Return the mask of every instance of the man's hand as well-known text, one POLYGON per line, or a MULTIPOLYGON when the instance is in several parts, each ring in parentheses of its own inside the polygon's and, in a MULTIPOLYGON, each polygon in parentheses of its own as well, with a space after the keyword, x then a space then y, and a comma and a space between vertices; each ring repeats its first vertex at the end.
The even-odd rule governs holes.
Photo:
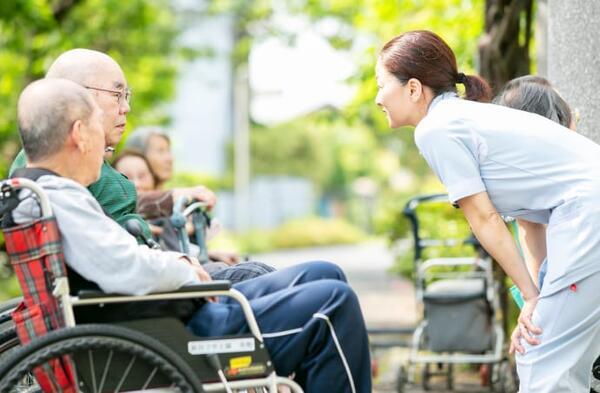
POLYGON ((233 266, 239 263, 240 259, 238 254, 234 252, 224 251, 209 251, 208 254, 210 260, 214 262, 223 262, 229 266, 233 266))
POLYGON ((197 275, 202 282, 211 282, 212 280, 211 276, 207 273, 205 269, 199 264, 197 265, 192 265, 197 275))
POLYGON ((509 351, 511 354, 516 351, 521 354, 525 354, 525 349, 521 343, 521 339, 525 339, 525 341, 532 345, 538 345, 541 341, 533 336, 538 335, 542 333, 542 330, 538 327, 534 326, 532 320, 532 316, 538 301, 538 295, 526 300, 519 316, 517 325, 511 336, 511 343, 509 351))
POLYGON ((173 189, 172 197, 174 204, 178 200, 183 196, 194 199, 206 203, 209 210, 213 208, 216 203, 217 199, 215 193, 209 189, 203 186, 195 186, 197 187, 177 188, 173 189))

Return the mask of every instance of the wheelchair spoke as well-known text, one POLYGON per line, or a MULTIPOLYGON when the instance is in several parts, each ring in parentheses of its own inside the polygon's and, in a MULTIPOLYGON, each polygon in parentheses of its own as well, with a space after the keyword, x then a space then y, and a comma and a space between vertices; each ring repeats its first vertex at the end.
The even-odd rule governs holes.
POLYGON ((113 356, 113 350, 109 350, 109 355, 106 363, 105 366, 100 384, 98 391, 102 392, 106 379, 108 372, 110 368, 110 364, 113 356))
POLYGON ((152 380, 154 376, 158 370, 157 366, 156 368, 155 366, 150 375, 143 385, 141 390, 146 390, 152 380))
POLYGON ((136 356, 133 356, 126 369, 123 375, 116 388, 115 389, 115 393, 120 391, 120 389, 122 386, 125 380, 129 374, 131 369, 133 366, 137 358, 136 356))
POLYGON ((91 350, 88 350, 88 357, 90 368, 92 380, 93 390, 94 393, 98 392, 97 387, 95 372, 95 367, 93 358, 93 354, 91 350))

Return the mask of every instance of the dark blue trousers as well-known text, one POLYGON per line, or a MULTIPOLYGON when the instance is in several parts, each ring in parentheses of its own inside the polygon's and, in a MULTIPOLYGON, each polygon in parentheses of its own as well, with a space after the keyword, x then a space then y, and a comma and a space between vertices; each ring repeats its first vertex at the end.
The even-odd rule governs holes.
MULTIPOLYGON (((365 324, 356 295, 346 282, 345 276, 338 266, 327 262, 307 262, 233 285, 248 298, 278 374, 285 376, 295 373, 295 380, 308 392, 350 392, 371 393, 371 374, 369 350, 365 324)), ((188 326, 196 335, 229 335, 249 332, 240 306, 229 298, 216 303, 207 303, 199 309, 189 322, 188 326)))

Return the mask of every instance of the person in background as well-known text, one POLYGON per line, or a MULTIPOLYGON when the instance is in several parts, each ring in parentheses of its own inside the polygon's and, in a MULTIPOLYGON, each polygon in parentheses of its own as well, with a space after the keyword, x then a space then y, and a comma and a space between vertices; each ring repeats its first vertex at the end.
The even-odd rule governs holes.
MULTIPOLYGON (((61 78, 71 80, 88 90, 102 111, 102 118, 105 135, 105 147, 109 156, 123 136, 127 120, 127 116, 131 109, 130 105, 132 94, 122 69, 116 61, 106 54, 95 50, 78 48, 64 52, 51 64, 46 74, 47 79, 61 78)), ((92 194, 102 206, 106 214, 122 226, 131 219, 137 221, 142 228, 143 236, 137 238, 141 243, 144 237, 148 238, 152 235, 146 221, 136 211, 138 197, 134 185, 111 166, 105 156, 100 178, 88 187, 92 194)), ((211 208, 216 202, 216 195, 204 187, 191 187, 189 188, 179 188, 168 191, 155 191, 141 194, 138 199, 146 206, 151 207, 150 211, 156 211, 155 206, 160 206, 170 214, 174 201, 184 196, 206 202, 211 208)), ((16 169, 25 167, 27 163, 26 151, 21 150, 12 163, 9 174, 13 173, 16 169)), ((78 165, 75 161, 71 165, 78 165)))
MULTIPOLYGON (((494 98, 493 103, 515 109, 537 114, 543 116, 575 131, 577 123, 578 114, 569 105, 547 79, 539 76, 527 75, 510 80, 498 95, 494 98)), ((523 252, 524 258, 533 279, 540 290, 542 289, 547 268, 546 247, 546 225, 538 224, 523 220, 517 220, 519 243, 523 252)), ((595 391, 600 391, 600 381, 594 381, 594 377, 592 384, 595 391)), ((593 364, 600 365, 600 355, 593 364)))
MULTIPOLYGON (((273 267, 261 262, 256 261, 240 262, 236 253, 224 251, 207 250, 210 262, 203 266, 214 280, 228 280, 234 283, 254 278, 275 271, 273 267)), ((131 149, 126 149, 114 158, 113 163, 114 168, 133 182, 138 193, 154 191, 159 177, 153 172, 147 159, 141 152, 131 149)), ((138 212, 143 212, 142 216, 146 215, 152 206, 157 206, 157 211, 152 214, 155 218, 148 220, 150 229, 154 237, 164 250, 181 251, 181 246, 175 229, 171 223, 168 215, 161 217, 156 217, 164 209, 158 204, 142 207, 138 206, 138 212)), ((193 233, 193 227, 191 223, 187 226, 188 234, 193 233)), ((191 244, 192 253, 198 250, 197 245, 191 244)))

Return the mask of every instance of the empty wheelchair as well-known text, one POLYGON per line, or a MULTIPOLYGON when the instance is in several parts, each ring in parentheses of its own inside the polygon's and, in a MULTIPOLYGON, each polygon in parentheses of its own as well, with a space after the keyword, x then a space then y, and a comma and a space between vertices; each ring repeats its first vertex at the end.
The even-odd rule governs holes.
POLYGON ((71 292, 68 282, 77 276, 65 263, 57 224, 43 190, 34 182, 26 179, 11 179, 0 183, 0 207, 5 215, 20 202, 25 189, 30 191, 25 198, 35 197, 43 215, 33 221, 3 229, 9 257, 23 291, 23 301, 10 313, 20 345, 5 355, 0 363, 0 392, 76 392, 135 391, 228 392, 252 389, 276 392, 278 386, 286 386, 293 392, 302 392, 300 386, 288 378, 277 376, 248 301, 226 281, 216 281, 167 293, 156 293, 143 296, 127 296, 90 291, 71 292), (192 307, 203 297, 229 296, 241 304, 249 329, 247 334, 222 337, 198 337, 189 332, 177 315, 192 307), (143 301, 151 312, 143 317, 133 317, 127 311, 129 306, 143 301), (168 313, 152 315, 155 310, 169 309, 168 313))
MULTIPOLYGON (((441 238, 431 233, 427 234, 420 218, 426 209, 434 204, 443 205, 437 207, 451 208, 446 194, 435 194, 415 197, 406 203, 403 213, 410 221, 414 242, 414 263, 417 300, 423 310, 423 319, 418 325, 413 335, 407 366, 400 369, 397 382, 398 392, 404 391, 404 385, 415 382, 416 366, 420 364, 422 388, 430 389, 430 377, 438 374, 445 375, 448 389, 453 389, 454 364, 489 364, 491 368, 488 382, 492 391, 507 392, 516 391, 515 373, 506 356, 504 332, 502 328, 499 300, 500 283, 494 278, 491 259, 473 236, 462 239, 441 238), (424 250, 434 247, 446 248, 470 244, 477 250, 477 256, 424 258, 424 250)), ((439 226, 440 217, 435 217, 434 226, 439 226)))

